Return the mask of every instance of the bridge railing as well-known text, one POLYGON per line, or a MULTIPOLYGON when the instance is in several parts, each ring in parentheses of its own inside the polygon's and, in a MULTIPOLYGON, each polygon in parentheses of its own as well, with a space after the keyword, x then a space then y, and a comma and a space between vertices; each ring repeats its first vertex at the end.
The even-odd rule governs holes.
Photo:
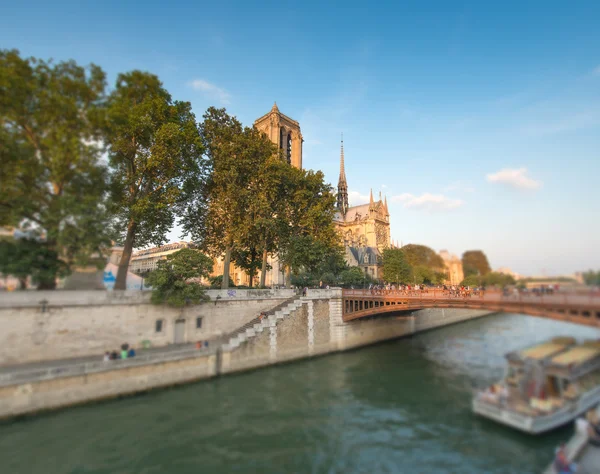
POLYGON ((537 293, 505 292, 495 290, 475 291, 456 291, 430 288, 423 290, 391 290, 379 289, 375 290, 363 289, 343 289, 343 297, 390 298, 398 298, 420 300, 443 300, 459 298, 466 299, 478 299, 491 302, 516 302, 526 304, 550 304, 571 305, 600 307, 600 293, 592 291, 587 293, 571 292, 537 293))

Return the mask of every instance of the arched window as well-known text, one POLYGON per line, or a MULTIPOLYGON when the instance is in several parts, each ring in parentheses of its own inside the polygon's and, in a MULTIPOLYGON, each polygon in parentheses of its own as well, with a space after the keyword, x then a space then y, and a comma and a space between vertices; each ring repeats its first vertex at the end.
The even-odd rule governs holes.
POLYGON ((288 133, 287 138, 287 145, 286 156, 288 164, 291 164, 292 144, 292 138, 291 133, 288 133))

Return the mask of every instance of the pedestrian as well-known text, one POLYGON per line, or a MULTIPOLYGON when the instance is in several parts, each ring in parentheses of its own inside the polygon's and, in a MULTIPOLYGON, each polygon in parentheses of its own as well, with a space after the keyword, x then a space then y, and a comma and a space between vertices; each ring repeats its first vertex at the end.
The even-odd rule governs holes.
POLYGON ((103 358, 103 361, 106 362, 110 361, 110 355, 109 351, 106 351, 103 358))

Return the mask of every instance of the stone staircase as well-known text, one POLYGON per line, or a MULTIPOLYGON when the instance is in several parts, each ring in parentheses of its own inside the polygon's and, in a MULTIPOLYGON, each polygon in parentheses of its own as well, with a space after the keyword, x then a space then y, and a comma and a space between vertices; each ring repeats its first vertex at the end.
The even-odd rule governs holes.
POLYGON ((252 320, 225 337, 224 349, 234 349, 240 346, 244 342, 252 338, 266 329, 277 324, 277 321, 285 318, 301 306, 303 302, 300 296, 295 296, 290 298, 268 311, 264 312, 264 316, 261 321, 260 316, 252 320))

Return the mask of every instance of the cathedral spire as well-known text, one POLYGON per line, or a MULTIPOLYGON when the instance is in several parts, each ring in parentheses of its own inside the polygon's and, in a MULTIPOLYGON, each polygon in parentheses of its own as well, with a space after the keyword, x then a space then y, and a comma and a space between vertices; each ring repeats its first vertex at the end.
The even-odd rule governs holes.
POLYGON ((342 133, 341 142, 340 169, 340 172, 338 184, 337 203, 337 207, 341 214, 345 216, 349 206, 348 201, 348 189, 346 177, 345 172, 344 155, 343 140, 343 135, 342 133))
POLYGON ((369 210, 373 210, 374 208, 374 201, 372 189, 371 187, 370 192, 370 197, 369 210))
POLYGON ((386 215, 389 215, 389 213, 387 201, 387 196, 385 196, 384 205, 384 209, 386 213, 386 215))

